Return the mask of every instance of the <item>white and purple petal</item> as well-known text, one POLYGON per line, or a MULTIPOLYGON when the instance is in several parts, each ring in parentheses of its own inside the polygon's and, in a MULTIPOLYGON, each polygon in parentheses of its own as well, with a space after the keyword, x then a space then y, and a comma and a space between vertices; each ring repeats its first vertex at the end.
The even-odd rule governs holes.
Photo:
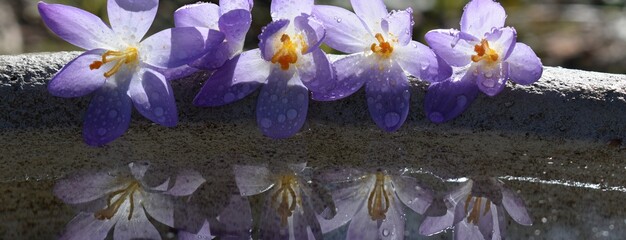
POLYGON ((109 21, 114 32, 128 43, 139 43, 150 27, 155 18, 158 9, 159 1, 157 0, 108 0, 107 8, 109 21))
POLYGON ((401 46, 405 46, 411 42, 413 29, 413 11, 410 7, 409 9, 399 11, 395 11, 391 13, 386 17, 384 19, 382 23, 382 27, 386 34, 391 34, 393 37, 398 39, 398 44, 401 46))
POLYGON ((451 69, 445 61, 440 61, 432 50, 426 46, 416 41, 411 41, 411 43, 405 46, 397 46, 395 50, 395 59, 402 68, 403 70, 420 79, 430 82, 437 82, 443 80, 451 75, 451 69))
POLYGON ((272 0, 270 10, 272 19, 275 21, 282 19, 293 20, 297 16, 303 14, 310 14, 313 8, 314 0, 272 0))
POLYGON ((269 169, 265 166, 257 166, 237 165, 233 165, 233 172, 235 176, 235 180, 241 196, 250 196, 259 194, 268 190, 274 186, 275 184, 271 178, 271 174, 269 169))
POLYGON ((543 71, 543 67, 541 61, 534 52, 528 45, 521 43, 516 43, 513 51, 509 57, 506 61, 509 66, 509 76, 511 80, 519 84, 528 85, 533 83, 540 79, 542 75, 543 71))
POLYGON ((144 200, 142 205, 148 215, 159 222, 166 225, 170 227, 174 227, 174 200, 171 196, 165 195, 161 193, 144 192, 142 193, 144 200))
POLYGON ((251 25, 252 19, 251 13, 247 10, 237 9, 228 12, 221 16, 218 23, 220 31, 225 34, 225 39, 228 44, 230 48, 231 54, 229 58, 234 54, 242 50, 243 48, 246 35, 251 25))
POLYGON ((386 6, 382 0, 352 0, 350 1, 356 15, 364 21, 369 29, 375 34, 381 30, 381 24, 384 18, 387 17, 388 13, 386 6))
POLYGON ((62 235, 59 239, 62 240, 72 240, 95 239, 105 239, 111 229, 114 225, 116 221, 108 220, 104 221, 96 219, 93 213, 81 212, 69 222, 62 235))
POLYGON ((485 39, 488 40, 491 46, 490 47, 495 49, 498 53, 501 60, 504 61, 508 58, 513 51, 516 44, 517 33, 515 29, 510 27, 504 27, 506 28, 494 29, 491 33, 486 34, 485 39))
POLYGON ((378 235, 379 239, 386 240, 400 240, 404 239, 405 235, 405 223, 406 221, 404 212, 402 211, 403 207, 399 199, 393 197, 389 200, 391 200, 391 205, 388 210, 385 218, 378 229, 378 235))
POLYGON ((436 54, 452 66, 459 67, 465 66, 471 64, 471 56, 475 54, 474 47, 480 40, 471 36, 458 31, 459 30, 450 30, 440 29, 438 30, 430 30, 425 36, 426 41, 436 54))
POLYGON ((430 205, 433 200, 432 192, 421 187, 416 179, 414 178, 403 176, 390 176, 392 180, 394 191, 398 197, 399 200, 412 210, 419 214, 423 214, 430 205))
POLYGON ((220 12, 220 7, 212 3, 208 3, 200 2, 198 3, 186 5, 178 9, 174 13, 174 21, 176 27, 200 27, 207 28, 215 30, 219 30, 218 23, 219 19, 221 15, 220 12))
POLYGON ((370 78, 377 69, 378 68, 372 67, 371 58, 367 58, 364 53, 358 53, 346 56, 332 63, 332 65, 335 70, 340 69, 335 74, 336 81, 327 87, 328 90, 323 92, 312 91, 312 99, 319 101, 332 101, 348 97, 360 89, 370 78))
POLYGON ((128 93, 133 101, 135 107, 143 116, 160 125, 168 127, 173 127, 177 125, 178 121, 178 113, 174 96, 170 83, 166 80, 164 76, 157 72, 147 69, 135 75, 131 82, 128 93))
POLYGON ((304 14, 300 16, 297 16, 294 20, 294 24, 296 32, 302 32, 305 34, 307 47, 308 50, 301 54, 307 54, 314 51, 319 50, 320 45, 322 44, 325 38, 326 34, 325 25, 324 27, 323 23, 317 20, 313 17, 309 15, 304 14))
POLYGON ((336 6, 316 5, 313 10, 313 16, 324 24, 326 31, 325 43, 332 48, 347 53, 353 53, 362 52, 368 49, 372 43, 366 41, 372 38, 371 34, 367 30, 359 18, 353 13, 345 9, 336 6))
POLYGON ((369 81, 366 84, 366 90, 368 109, 373 120, 383 130, 390 132, 396 131, 402 126, 408 115, 410 95, 408 79, 400 66, 393 61, 390 65, 384 66, 382 70, 374 71, 370 71, 369 81))
POLYGON ((494 96, 500 93, 505 87, 509 76, 508 69, 508 63, 505 62, 498 66, 488 67, 479 67, 475 69, 471 68, 467 74, 470 75, 474 75, 475 80, 478 87, 482 92, 489 96, 494 96))
POLYGON ((271 61, 275 53, 277 52, 278 48, 282 46, 280 43, 280 38, 276 35, 283 33, 285 29, 289 26, 290 20, 282 19, 273 22, 264 27, 261 34, 258 37, 260 41, 259 44, 259 48, 261 51, 261 56, 267 61, 271 61))
POLYGON ((162 31, 153 35, 142 42, 140 52, 143 62, 156 67, 165 68, 175 68, 190 63, 206 53, 210 49, 223 42, 224 35, 217 31, 204 28, 184 27, 180 28, 173 28, 162 31))
POLYGON ((331 89, 334 84, 334 73, 331 65, 325 53, 320 48, 308 54, 302 55, 297 64, 298 73, 302 82, 309 90, 314 91, 325 92, 331 89))
POLYGON ((497 222, 497 206, 489 201, 485 199, 486 203, 479 206, 473 206, 476 207, 480 207, 479 211, 480 215, 478 224, 477 226, 481 233, 484 239, 492 239, 494 232, 494 216, 497 222), (490 204, 489 211, 487 211, 487 204, 490 204))
POLYGON ((475 83, 469 79, 458 79, 454 77, 449 80, 432 84, 429 87, 424 100, 424 110, 429 120, 435 123, 442 123, 454 119, 466 110, 476 98, 478 95, 479 90, 475 83))
POLYGON ((219 2, 220 8, 220 12, 222 15, 227 13, 233 10, 241 9, 244 10, 251 11, 253 7, 253 0, 220 0, 219 2))
POLYGON ((134 197, 134 208, 131 214, 130 200, 124 201, 119 208, 113 219, 107 221, 117 221, 113 234, 113 240, 140 239, 161 239, 159 232, 157 230, 148 219, 140 201, 139 197, 134 197), (130 213, 131 215, 130 220, 128 217, 130 213))
POLYGON ((492 28, 500 28, 504 26, 506 15, 505 11, 501 4, 492 0, 473 0, 467 4, 464 9, 460 24, 462 32, 465 32, 479 38, 484 38, 485 34, 491 32, 492 28))
POLYGON ((197 172, 192 170, 182 170, 176 175, 175 179, 174 184, 166 193, 167 194, 175 196, 188 196, 194 193, 202 184, 207 181, 197 172))
POLYGON ((116 177, 110 175, 106 172, 93 172, 71 175, 58 181, 55 185, 53 191, 54 195, 67 204, 76 204, 89 202, 102 197, 109 192, 115 191, 120 185, 115 183, 116 177))
POLYGON ((129 126, 132 106, 131 100, 127 93, 128 85, 129 80, 132 76, 124 72, 120 72, 109 78, 105 84, 95 92, 95 94, 90 103, 84 119, 83 128, 83 136, 84 140, 88 145, 97 146, 106 144, 114 140, 126 132, 129 126), (124 84, 119 86, 114 83, 118 81, 124 84))
POLYGON ((102 55, 105 51, 101 49, 87 51, 64 66, 52 79, 48 85, 48 91, 55 96, 68 98, 84 96, 93 92, 102 86, 106 80, 103 73, 107 72, 110 66, 104 66, 99 69, 90 70, 90 65, 95 61, 101 61, 102 55))
POLYGON ((373 221, 370 216, 368 212, 368 208, 366 205, 368 199, 364 199, 364 200, 357 211, 353 216, 349 224, 347 232, 346 240, 356 240, 375 239, 379 239, 379 229, 377 225, 377 221, 373 221))

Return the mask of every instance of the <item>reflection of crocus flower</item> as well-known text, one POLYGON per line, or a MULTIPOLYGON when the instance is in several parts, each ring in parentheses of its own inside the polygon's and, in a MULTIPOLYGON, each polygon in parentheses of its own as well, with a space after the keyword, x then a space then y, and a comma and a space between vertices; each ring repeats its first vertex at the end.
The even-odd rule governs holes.
POLYGON ((317 193, 312 191, 307 180, 302 175, 306 165, 304 164, 297 165, 291 165, 287 171, 282 171, 278 174, 273 174, 267 167, 247 166, 242 166, 234 165, 234 170, 236 182, 242 196, 250 196, 262 193, 267 192, 259 227, 260 235, 260 239, 289 239, 293 240, 308 239, 323 239, 320 227, 315 213, 320 214, 325 210, 325 206, 313 206, 317 203, 321 203, 321 201, 313 201, 318 198, 317 193))
POLYGON ((372 118, 379 127, 387 131, 394 131, 400 128, 408 116, 410 95, 409 84, 405 71, 417 77, 427 81, 437 81, 450 75, 449 67, 441 69, 443 77, 439 77, 439 69, 438 60, 432 50, 420 43, 411 40, 413 27, 412 12, 410 8, 403 11, 388 12, 382 0, 351 0, 356 15, 342 8, 331 6, 314 6, 313 15, 322 21, 326 27, 328 32, 325 43, 336 50, 352 54, 338 60, 333 63, 336 73, 337 83, 328 91, 313 91, 313 99, 327 101, 339 99, 349 96, 357 91, 365 84, 369 111, 372 118))
POLYGON ((465 8, 461 21, 461 30, 447 29, 432 30, 426 34, 425 39, 437 54, 452 66, 459 68, 454 76, 449 80, 436 84, 431 85, 425 98, 425 110, 430 120, 438 123, 450 120, 461 114, 477 96, 479 90, 490 96, 495 96, 503 90, 509 78, 519 84, 532 84, 540 78, 543 70, 541 61, 529 46, 522 43, 516 43, 516 30, 510 27, 504 27, 506 15, 502 6, 492 0, 472 0, 465 8))
POLYGON ((181 240, 209 240, 215 238, 213 237, 215 236, 211 235, 210 226, 208 221, 205 221, 199 232, 195 234, 184 231, 180 231, 178 234, 178 239, 181 240))
POLYGON ((259 37, 260 41, 259 49, 249 50, 226 62, 207 82, 195 99, 194 104, 198 106, 221 106, 243 98, 262 86, 257 105, 257 122, 264 135, 274 138, 284 138, 292 136, 300 130, 305 121, 308 109, 309 89, 320 91, 329 85, 333 78, 330 64, 325 54, 319 47, 325 35, 325 31, 322 25, 309 16, 313 8, 313 0, 303 0, 296 3, 292 0, 273 0, 271 6, 272 17, 274 21, 265 27, 259 37))
POLYGON ((330 182, 331 193, 337 209, 337 213, 333 219, 326 221, 320 221, 323 232, 329 232, 349 222, 347 239, 403 239, 405 234, 405 216, 403 204, 407 206, 412 210, 422 215, 432 201, 432 193, 428 190, 421 188, 415 179, 407 176, 401 176, 390 175, 380 170, 372 174, 368 174, 353 170, 329 173, 319 177, 330 182))
POLYGON ((146 186, 143 180, 144 175, 148 168, 147 164, 129 163, 129 169, 116 172, 99 172, 72 176, 59 181, 54 188, 54 195, 68 204, 86 206, 68 225, 61 239, 105 239, 111 228, 115 227, 113 239, 160 239, 160 234, 148 219, 148 214, 152 219, 174 228, 173 205, 173 197, 190 195, 205 181, 198 173, 191 171, 181 172, 175 179, 171 188, 169 179, 164 183, 156 187, 146 186))
POLYGON ((504 229, 506 226, 504 214, 504 209, 517 223, 527 226, 532 225, 532 221, 529 216, 523 201, 516 193, 505 187, 503 183, 494 178, 477 179, 472 180, 468 181, 458 189, 447 195, 444 201, 448 209, 445 215, 438 217, 429 217, 424 220, 420 227, 420 234, 425 235, 433 235, 453 226, 454 230, 455 239, 500 239, 504 237, 504 229))
POLYGON ((92 145, 100 145, 108 143, 123 134, 129 126, 132 102, 143 116, 161 125, 171 127, 177 124, 178 116, 173 93, 169 82, 155 69, 174 68, 188 63, 203 55, 205 50, 223 41, 224 35, 218 32, 193 28, 175 28, 162 31, 142 41, 141 40, 149 28, 157 12, 158 0, 108 0, 108 12, 112 29, 94 15, 77 8, 56 4, 39 3, 39 11, 44 22, 52 31, 65 40, 87 51, 69 63, 53 77, 48 88, 53 95, 63 97, 77 97, 86 95, 95 91, 95 95, 92 100, 85 115, 83 130, 83 136, 86 143, 92 145))

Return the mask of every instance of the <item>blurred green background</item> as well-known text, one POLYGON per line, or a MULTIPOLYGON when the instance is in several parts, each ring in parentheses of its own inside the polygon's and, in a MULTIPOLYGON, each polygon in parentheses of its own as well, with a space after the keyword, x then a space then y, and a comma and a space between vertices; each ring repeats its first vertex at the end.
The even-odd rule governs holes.
MULTIPOLYGON (((625 0, 502 0, 508 16, 506 25, 516 27, 518 34, 518 40, 531 46, 538 54, 545 65, 615 73, 626 73, 626 13, 625 0)), ((37 11, 37 0, 0 0, 0 54, 15 54, 33 52, 79 50, 60 39, 46 29, 41 20, 37 11)), ((463 7, 467 0, 385 0, 389 9, 403 9, 409 7, 413 7, 415 20, 414 39, 424 43, 423 36, 428 30, 440 28, 458 28, 463 7)), ((246 48, 254 48, 258 42, 257 37, 262 27, 270 21, 269 10, 270 0, 256 1, 253 11, 253 25, 248 35, 246 48)), ((196 0, 161 0, 157 19, 149 32, 153 33, 173 26, 172 14, 178 7, 198 1, 196 0)), ((103 17, 106 22, 106 0, 49 0, 48 3, 61 3, 79 7, 103 17)), ((316 0, 316 4, 330 4, 350 8, 349 0, 316 0)))

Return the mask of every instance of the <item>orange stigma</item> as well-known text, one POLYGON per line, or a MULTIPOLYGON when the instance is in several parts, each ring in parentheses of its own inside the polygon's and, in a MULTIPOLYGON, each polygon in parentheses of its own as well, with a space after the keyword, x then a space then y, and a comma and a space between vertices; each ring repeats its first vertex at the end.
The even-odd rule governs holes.
POLYGON ((368 212, 370 216, 373 221, 379 220, 383 220, 386 218, 386 214, 389 208, 390 204, 388 193, 385 189, 384 183, 385 175, 379 170, 376 174, 376 180, 374 188, 369 195, 367 204, 368 212))
MULTIPOLYGON (((298 43, 292 41, 290 36, 286 34, 283 34, 280 40, 282 45, 272 58, 271 61, 273 63, 279 63, 282 70, 288 70, 291 64, 295 64, 298 59, 298 43)), ((302 48, 301 53, 303 54, 307 51, 308 47, 304 42, 301 35, 298 35, 297 37, 302 48)))
POLYGON ((297 184, 295 175, 285 175, 280 178, 279 188, 272 196, 272 201, 275 205, 278 201, 280 197, 280 202, 276 210, 281 220, 281 226, 286 227, 288 222, 288 218, 292 216, 298 202, 298 198, 293 186, 291 185, 297 184))
POLYGON ((390 42, 386 42, 382 34, 378 33, 375 36, 377 40, 379 43, 378 44, 374 43, 371 45, 371 49, 373 52, 378 54, 384 58, 389 58, 391 54, 392 54, 394 49, 390 42))
POLYGON ((89 65, 90 70, 100 69, 103 65, 112 62, 116 62, 114 66, 108 71, 104 75, 105 78, 109 78, 119 71, 123 64, 133 64, 138 62, 138 58, 139 52, 137 48, 133 47, 130 47, 123 51, 108 51, 103 54, 101 61, 95 61, 89 65))
POLYGON ((497 61, 498 61, 499 57, 498 53, 494 50, 490 48, 488 41, 485 39, 483 39, 480 44, 475 45, 474 50, 477 54, 472 56, 471 58, 473 62, 478 62, 482 60, 484 60, 488 63, 493 63, 497 61))

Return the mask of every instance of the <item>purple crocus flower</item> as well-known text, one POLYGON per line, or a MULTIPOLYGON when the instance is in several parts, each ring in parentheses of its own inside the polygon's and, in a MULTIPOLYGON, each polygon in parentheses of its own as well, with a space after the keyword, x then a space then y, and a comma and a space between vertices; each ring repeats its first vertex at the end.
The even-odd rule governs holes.
POLYGON ((443 82, 431 85, 428 90, 425 101, 425 110, 428 117, 433 122, 440 123, 453 119, 465 111, 480 91, 490 96, 494 96, 500 93, 504 88, 509 78, 516 83, 526 85, 532 84, 540 78, 543 72, 542 63, 530 47, 522 43, 516 43, 516 32, 514 28, 504 26, 506 15, 503 7, 498 3, 491 0, 472 0, 465 8, 460 25, 462 30, 446 29, 432 30, 425 35, 426 40, 433 49, 435 53, 456 69, 453 77, 443 82))
POLYGON ((429 236, 436 234, 454 226, 454 239, 499 239, 504 238, 506 225, 504 212, 506 210, 513 219, 520 224, 527 226, 532 225, 532 221, 528 214, 523 200, 513 191, 505 187, 503 183, 495 178, 489 178, 479 177, 468 181, 459 188, 450 193, 445 197, 444 202, 448 209, 445 215, 438 217, 427 217, 419 228, 420 234, 429 236))
POLYGON ((344 225, 349 222, 347 239, 405 239, 405 219, 404 206, 420 214, 424 213, 432 201, 432 194, 430 190, 422 188, 414 178, 403 175, 392 175, 380 169, 374 173, 366 173, 351 169, 323 173, 320 180, 328 182, 337 211, 335 217, 329 220, 320 220, 320 224, 324 233, 331 231, 344 225))
POLYGON ((325 54, 319 47, 325 35, 324 27, 309 15, 313 9, 313 0, 296 1, 292 0, 273 0, 271 4, 271 15, 274 21, 265 27, 259 37, 260 41, 259 49, 246 51, 228 61, 210 77, 194 101, 195 106, 220 106, 242 99, 261 86, 261 92, 258 99, 256 115, 258 124, 263 134, 273 138, 287 138, 298 132, 305 122, 308 108, 309 90, 322 91, 328 87, 334 78, 330 63, 325 54))
POLYGON ((156 187, 147 186, 143 179, 149 165, 144 163, 130 163, 127 169, 109 172, 105 171, 77 174, 61 180, 56 184, 53 191, 55 195, 67 204, 82 206, 82 210, 68 225, 60 239, 105 239, 112 228, 114 228, 113 239, 161 239, 159 233, 149 220, 148 215, 153 219, 170 227, 174 227, 173 205, 175 197, 190 196, 205 180, 195 171, 182 171, 172 180, 168 179, 162 184, 156 187))
POLYGON ((327 208, 323 205, 314 205, 324 202, 320 200, 314 201, 319 197, 318 193, 313 191, 308 181, 303 174, 306 168, 306 163, 300 164, 289 165, 288 169, 280 169, 272 171, 268 168, 264 166, 244 166, 236 165, 233 167, 236 183, 242 196, 251 196, 267 192, 261 216, 259 229, 260 233, 260 239, 288 239, 292 240, 309 239, 323 239, 322 232, 316 216, 317 214, 325 216, 327 208))
POLYGON ((132 105, 145 117, 158 124, 169 127, 177 126, 178 116, 171 85, 159 71, 159 69, 173 68, 187 64, 201 56, 209 49, 223 41, 225 35, 216 31, 199 28, 175 28, 162 31, 146 39, 141 41, 155 17, 158 6, 158 0, 109 0, 107 5, 111 29, 95 15, 74 7, 56 4, 39 3, 39 12, 45 24, 60 37, 73 44, 88 51, 73 60, 52 78, 48 86, 50 94, 61 97, 79 97, 95 92, 94 96, 85 115, 83 127, 83 138, 87 144, 96 146, 105 144, 119 137, 128 129, 129 125, 132 105))
POLYGON ((436 56, 431 49, 420 43, 412 40, 413 17, 411 7, 405 10, 388 13, 385 5, 382 0, 350 0, 356 14, 350 12, 342 8, 331 6, 314 6, 313 15, 325 25, 328 31, 325 43, 335 49, 350 54, 334 62, 337 81, 329 91, 313 91, 313 99, 323 101, 330 101, 348 97, 365 85, 369 112, 372 118, 378 126, 386 131, 394 131, 400 128, 406 119, 409 111, 410 87, 405 71, 416 77, 431 82, 447 78, 450 74, 450 68, 444 64, 440 67, 436 56))

